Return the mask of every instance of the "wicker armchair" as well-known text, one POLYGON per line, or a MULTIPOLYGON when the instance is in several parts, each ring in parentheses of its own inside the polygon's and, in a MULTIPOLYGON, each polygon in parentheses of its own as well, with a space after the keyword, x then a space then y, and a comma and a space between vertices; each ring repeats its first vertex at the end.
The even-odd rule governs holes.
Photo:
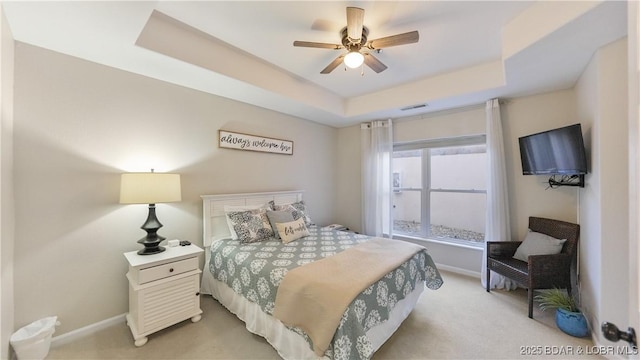
POLYGON ((576 257, 580 226, 579 225, 557 220, 534 217, 529 217, 529 230, 548 235, 558 239, 567 239, 560 254, 552 255, 536 255, 528 257, 528 263, 512 257, 522 241, 487 242, 487 274, 486 291, 490 293, 490 273, 493 271, 513 280, 518 284, 528 289, 528 318, 533 318, 533 294, 535 289, 564 288, 571 294, 571 267, 576 257))

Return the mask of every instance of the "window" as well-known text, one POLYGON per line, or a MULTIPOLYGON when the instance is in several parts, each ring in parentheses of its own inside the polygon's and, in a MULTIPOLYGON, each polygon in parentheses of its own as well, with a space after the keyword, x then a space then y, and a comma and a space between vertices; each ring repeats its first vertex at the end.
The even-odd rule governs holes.
POLYGON ((393 170, 393 184, 394 234, 404 236, 435 239, 457 243, 476 244, 484 242, 486 203, 486 148, 484 135, 463 138, 445 139, 394 145, 393 170))

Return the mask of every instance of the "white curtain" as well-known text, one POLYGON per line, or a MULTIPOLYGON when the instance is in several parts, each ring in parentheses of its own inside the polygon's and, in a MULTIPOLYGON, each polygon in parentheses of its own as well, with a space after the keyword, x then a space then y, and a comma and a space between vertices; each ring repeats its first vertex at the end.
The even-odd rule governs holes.
POLYGON ((363 191, 362 202, 362 228, 364 234, 380 237, 385 236, 392 237, 393 222, 391 209, 392 179, 392 161, 393 147, 392 120, 375 121, 361 125, 362 163, 362 187, 363 191))
MULTIPOLYGON (((504 142, 500 112, 499 99, 493 99, 486 102, 486 136, 488 176, 487 181, 487 205, 486 218, 485 241, 511 241, 511 235, 505 161, 504 152, 504 142)), ((511 280, 501 275, 492 272, 490 278, 490 288, 507 289, 515 289, 517 285, 511 280)), ((482 261, 481 278, 483 287, 486 287, 486 256, 487 250, 485 245, 482 261)))

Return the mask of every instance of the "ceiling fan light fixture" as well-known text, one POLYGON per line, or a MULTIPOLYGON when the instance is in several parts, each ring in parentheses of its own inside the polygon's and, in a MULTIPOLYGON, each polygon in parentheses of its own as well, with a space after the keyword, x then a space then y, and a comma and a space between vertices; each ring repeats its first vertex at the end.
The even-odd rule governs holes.
POLYGON ((344 64, 348 67, 354 69, 352 68, 357 68, 361 66, 363 64, 364 60, 364 56, 358 51, 350 51, 344 58, 344 64))
POLYGON ((419 34, 417 30, 370 40, 368 39, 369 29, 363 24, 364 14, 364 9, 353 7, 347 7, 347 25, 340 32, 341 44, 324 43, 305 41, 294 41, 293 46, 300 47, 317 48, 337 50, 346 49, 348 53, 344 54, 343 52, 324 68, 320 73, 323 74, 329 74, 338 67, 341 63, 345 63, 345 68, 357 68, 363 66, 361 74, 363 74, 365 64, 375 72, 379 73, 387 69, 387 66, 375 57, 373 53, 380 53, 381 49, 401 45, 416 43, 419 41, 419 34), (359 51, 364 50, 364 54, 359 51))

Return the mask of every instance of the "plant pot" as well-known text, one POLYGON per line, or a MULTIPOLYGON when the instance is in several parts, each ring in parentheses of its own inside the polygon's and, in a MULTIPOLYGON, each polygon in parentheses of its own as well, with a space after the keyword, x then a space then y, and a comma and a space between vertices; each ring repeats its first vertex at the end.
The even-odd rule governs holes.
POLYGON ((560 330, 572 336, 577 337, 584 337, 588 335, 589 331, 586 320, 585 316, 580 312, 571 312, 564 309, 558 308, 556 311, 556 317, 555 315, 556 324, 560 330))

